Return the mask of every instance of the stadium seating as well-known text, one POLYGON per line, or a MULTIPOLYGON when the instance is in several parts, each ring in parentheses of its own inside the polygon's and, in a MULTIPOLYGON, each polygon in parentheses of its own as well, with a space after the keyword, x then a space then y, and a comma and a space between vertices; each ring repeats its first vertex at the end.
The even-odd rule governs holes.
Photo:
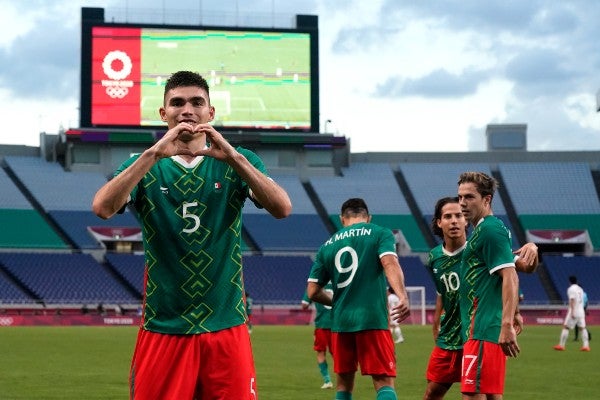
POLYGON ((90 255, 82 254, 56 253, 0 253, 0 264, 6 272, 19 281, 42 301, 53 304, 60 303, 95 304, 108 302, 121 303, 131 303, 138 302, 139 298, 130 292, 106 270, 90 255))
POLYGON ((243 259, 243 266, 245 286, 256 304, 300 304, 306 289, 308 277, 312 263, 312 259, 307 256, 245 256, 243 259))
MULTIPOLYGON (((457 184, 460 173, 468 171, 478 171, 483 172, 491 176, 492 172, 489 165, 481 163, 403 163, 398 165, 398 169, 402 174, 413 196, 425 223, 429 228, 434 212, 435 204, 439 198, 457 195, 457 184)), ((492 204, 494 215, 501 219, 510 230, 513 230, 502 198, 498 193, 494 198, 492 204)), ((513 235, 513 248, 521 247, 516 239, 516 235, 513 235)), ((438 244, 441 239, 435 238, 438 244)), ((430 231, 432 236, 434 232, 430 231)))
MULTIPOLYGON (((0 185, 6 189, 0 197, 0 247, 5 252, 0 252, 0 303, 49 303, 139 302, 142 296, 144 261, 142 255, 106 252, 105 264, 82 252, 104 252, 104 247, 87 231, 90 226, 140 226, 132 213, 128 212, 105 221, 96 217, 89 208, 94 192, 107 180, 100 173, 66 172, 59 164, 36 157, 6 156, 0 174, 0 185)), ((429 237, 420 231, 424 224, 429 225, 435 202, 439 197, 455 195, 458 176, 462 171, 477 170, 492 174, 492 165, 485 163, 442 163, 416 162, 396 164, 358 162, 342 168, 340 176, 322 175, 309 176, 303 181, 295 174, 273 175, 274 179, 287 190, 293 202, 293 213, 286 219, 278 220, 248 201, 243 210, 243 230, 248 242, 242 242, 245 284, 257 304, 296 304, 303 295, 313 256, 320 246, 339 225, 339 207, 349 197, 363 197, 369 205, 375 223, 402 231, 413 253, 427 253, 429 237)), ((597 252, 600 245, 600 203, 589 166, 584 163, 537 162, 533 163, 498 163, 494 171, 504 184, 509 199, 498 195, 494 198, 493 212, 511 228, 506 202, 510 203, 523 229, 587 229, 597 252)), ((563 302, 569 274, 577 275, 594 303, 600 296, 600 257, 544 255, 544 270, 533 274, 520 274, 520 286, 525 296, 524 305, 546 304, 555 301, 554 293, 559 293, 563 302), (545 270, 554 288, 547 287, 548 279, 540 279, 545 270)), ((431 305, 435 300, 435 289, 419 255, 400 256, 408 286, 425 286, 426 302, 431 305)))
POLYGON ((5 275, 0 273, 0 291, 1 295, 0 299, 0 303, 9 304, 14 304, 33 303, 36 301, 26 293, 18 286, 8 279, 5 275))
POLYGON ((541 162, 537 163, 500 163, 499 168, 521 224, 524 230, 537 229, 587 230, 596 251, 600 249, 600 204, 589 166, 584 163, 541 162))
POLYGON ((341 204, 349 198, 358 197, 365 199, 373 218, 373 222, 394 230, 401 230, 412 250, 416 252, 428 250, 428 246, 415 220, 395 178, 392 170, 388 164, 376 163, 356 163, 342 170, 343 176, 325 177, 311 177, 309 181, 330 218, 330 222, 337 228, 341 227, 339 217, 341 204))
POLYGON ((285 219, 277 220, 264 210, 256 207, 251 201, 247 200, 243 210, 243 227, 256 244, 259 250, 277 252, 285 251, 308 252, 315 252, 330 234, 316 210, 297 176, 283 175, 279 176, 272 176, 275 181, 285 189, 292 200, 293 206, 291 215, 285 219))
POLYGON ((568 301, 566 293, 567 289, 570 284, 568 278, 572 275, 577 277, 579 285, 587 292, 589 300, 600 299, 600 257, 596 256, 589 257, 585 256, 574 256, 546 255, 543 259, 550 277, 563 302, 567 303, 568 301))
POLYGON ((36 211, 32 205, 6 173, 3 169, 0 169, 0 186, 2 189, 2 194, 0 197, 0 221, 2 221, 2 229, 0 229, 0 248, 67 248, 68 246, 44 219, 42 215, 36 211))
POLYGON ((519 283, 523 298, 522 305, 532 305, 547 304, 551 301, 542 283, 539 273, 536 272, 532 274, 519 273, 519 283))
POLYGON ((436 289, 431 277, 420 258, 415 256, 401 256, 399 259, 404 275, 406 286, 421 286, 425 287, 426 303, 429 304, 435 304, 437 293, 436 289))
MULTIPOLYGON (((24 157, 10 156, 5 158, 5 162, 45 212, 47 216, 67 238, 70 243, 79 249, 101 249, 102 245, 89 234, 88 227, 93 226, 112 226, 116 227, 129 226, 139 227, 138 223, 129 211, 108 220, 103 220, 94 215, 91 210, 92 200, 97 190, 106 182, 106 178, 100 173, 77 172, 67 172, 57 163, 47 162, 37 157, 24 157)), ((54 247, 69 247, 59 238, 52 243, 54 247)), ((35 217, 30 214, 29 219, 34 221, 35 217)), ((36 247, 50 247, 40 244, 36 247)))

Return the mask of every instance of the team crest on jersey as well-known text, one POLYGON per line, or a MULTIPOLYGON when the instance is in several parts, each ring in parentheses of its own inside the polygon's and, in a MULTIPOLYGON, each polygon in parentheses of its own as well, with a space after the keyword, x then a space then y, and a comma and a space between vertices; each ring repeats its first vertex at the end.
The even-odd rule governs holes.
POLYGON ((222 189, 222 184, 219 182, 215 182, 214 185, 214 189, 216 192, 220 192, 222 189))

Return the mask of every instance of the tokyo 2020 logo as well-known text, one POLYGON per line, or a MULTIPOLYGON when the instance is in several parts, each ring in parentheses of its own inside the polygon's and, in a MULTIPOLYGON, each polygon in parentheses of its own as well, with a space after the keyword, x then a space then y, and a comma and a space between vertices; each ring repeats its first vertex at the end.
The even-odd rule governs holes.
POLYGON ((133 65, 130 57, 125 52, 118 50, 114 50, 107 53, 104 58, 102 64, 103 73, 110 79, 106 80, 102 80, 102 86, 104 86, 108 96, 114 99, 123 99, 129 92, 129 88, 133 87, 133 81, 125 79, 131 74, 133 65))

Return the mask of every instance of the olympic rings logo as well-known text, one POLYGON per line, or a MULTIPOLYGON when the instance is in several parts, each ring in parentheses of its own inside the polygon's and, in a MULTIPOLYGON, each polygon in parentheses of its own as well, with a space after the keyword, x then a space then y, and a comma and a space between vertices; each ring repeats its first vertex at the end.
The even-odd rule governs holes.
POLYGON ((115 86, 108 86, 110 87, 106 87, 106 94, 112 98, 119 98, 119 99, 123 98, 127 95, 129 90, 127 88, 115 86))

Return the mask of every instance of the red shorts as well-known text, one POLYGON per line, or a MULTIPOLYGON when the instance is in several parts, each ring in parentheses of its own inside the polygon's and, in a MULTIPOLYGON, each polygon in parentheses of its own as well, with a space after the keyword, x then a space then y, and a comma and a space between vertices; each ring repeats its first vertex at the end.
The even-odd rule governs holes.
POLYGON ((432 351, 427 368, 426 377, 428 381, 439 383, 452 383, 461 381, 461 365, 463 352, 462 349, 456 350, 448 350, 435 346, 432 351))
POLYGON ((503 352, 499 344, 479 340, 469 339, 463 346, 462 377, 461 382, 461 392, 466 393, 495 394, 503 394, 505 377, 506 363, 506 356, 503 352))
POLYGON ((328 350, 332 355, 331 345, 332 347, 331 340, 331 329, 315 328, 314 333, 314 344, 313 349, 316 351, 320 351, 324 352, 328 350))
POLYGON ((215 332, 190 335, 173 335, 156 333, 140 329, 133 358, 130 375, 130 400, 191 400, 195 399, 204 400, 229 400, 233 399, 250 400, 257 400, 256 377, 248 330, 246 324, 215 332))
POLYGON ((383 330, 371 330, 348 333, 332 332, 332 345, 334 365, 334 372, 339 373, 350 373, 356 371, 359 364, 362 375, 381 375, 391 377, 396 377, 396 364, 395 349, 392 337, 389 329, 383 330))

